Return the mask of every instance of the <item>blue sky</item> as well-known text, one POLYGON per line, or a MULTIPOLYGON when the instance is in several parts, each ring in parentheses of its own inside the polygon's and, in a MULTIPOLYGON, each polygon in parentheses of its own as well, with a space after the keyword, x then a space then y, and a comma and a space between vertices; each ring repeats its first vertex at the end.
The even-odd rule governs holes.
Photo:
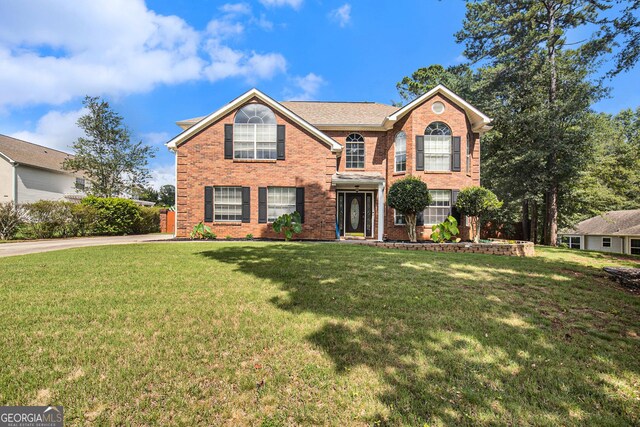
MULTIPOLYGON (((290 99, 373 101, 388 103, 399 100, 395 85, 402 77, 421 67, 437 63, 447 66, 463 62, 463 46, 455 44, 454 33, 460 29, 464 15, 464 2, 456 0, 389 1, 275 0, 242 1, 132 0, 66 0, 42 2, 24 0, 0 3, 0 133, 64 150, 81 134, 74 123, 82 112, 82 99, 85 94, 103 96, 121 114, 136 137, 158 148, 157 157, 151 161, 154 186, 173 182, 173 157, 162 144, 180 131, 174 121, 209 113, 254 86, 278 100, 290 99)), ((621 109, 640 107, 639 67, 611 80, 612 97, 597 104, 596 110, 614 113, 621 109)))

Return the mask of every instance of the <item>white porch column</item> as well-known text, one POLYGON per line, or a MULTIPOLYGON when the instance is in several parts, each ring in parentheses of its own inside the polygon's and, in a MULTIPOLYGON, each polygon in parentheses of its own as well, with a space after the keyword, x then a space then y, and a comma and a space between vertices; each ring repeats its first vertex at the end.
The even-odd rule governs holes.
POLYGON ((384 202, 384 193, 385 183, 380 183, 378 186, 378 191, 377 195, 378 203, 378 236, 377 241, 383 241, 384 231, 384 219, 385 215, 384 202))

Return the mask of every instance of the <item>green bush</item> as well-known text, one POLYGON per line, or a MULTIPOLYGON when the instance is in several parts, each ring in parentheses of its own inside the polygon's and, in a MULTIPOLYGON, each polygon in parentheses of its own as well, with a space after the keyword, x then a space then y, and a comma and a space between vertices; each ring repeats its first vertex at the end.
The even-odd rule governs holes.
POLYGON ((60 237, 68 237, 69 226, 71 222, 71 211, 73 204, 69 202, 59 201, 42 200, 33 203, 25 204, 24 208, 26 212, 27 220, 23 231, 26 237, 30 238, 41 239, 60 237))
POLYGON ((93 206, 81 204, 72 204, 70 211, 70 215, 71 217, 67 227, 67 234, 70 236, 90 236, 94 234, 98 218, 98 210, 93 206))
POLYGON ((160 232, 160 208, 154 207, 146 207, 142 206, 144 207, 139 207, 140 211, 140 219, 134 228, 134 232, 137 234, 143 234, 156 233, 160 232))
POLYGON ((14 204, 12 201, 7 203, 0 203, 0 240, 6 240, 13 239, 16 235, 25 217, 23 208, 14 204))
POLYGON ((387 198, 387 202, 388 206, 395 209, 404 215, 407 232, 411 242, 416 242, 417 238, 416 233, 416 219, 417 213, 422 211, 429 205, 431 198, 426 184, 420 178, 409 176, 395 182, 390 188, 387 198))
POLYGON ((446 241, 458 242, 462 239, 456 236, 459 234, 458 223, 456 219, 452 216, 448 216, 448 218, 440 224, 432 226, 432 231, 431 238, 434 242, 439 243, 448 242, 446 241))
POLYGON ((284 214, 277 218, 273 223, 273 228, 276 233, 283 233, 286 241, 291 240, 295 234, 298 234, 302 232, 301 217, 299 213, 296 211, 290 214, 284 214))
POLYGON ((95 207, 97 214, 97 218, 94 230, 94 234, 99 235, 123 235, 134 234, 143 220, 140 207, 131 200, 120 198, 100 198, 92 196, 88 196, 81 201, 83 205, 95 207))
POLYGON ((211 240, 216 240, 216 234, 211 232, 211 227, 207 226, 202 222, 201 222, 194 226, 190 234, 190 239, 195 239, 204 240, 202 239, 211 240))
POLYGON ((472 228, 472 233, 474 242, 479 242, 480 236, 480 222, 486 218, 488 214, 499 209, 503 204, 492 191, 483 187, 469 187, 460 190, 456 203, 456 209, 463 215, 469 217, 472 228))

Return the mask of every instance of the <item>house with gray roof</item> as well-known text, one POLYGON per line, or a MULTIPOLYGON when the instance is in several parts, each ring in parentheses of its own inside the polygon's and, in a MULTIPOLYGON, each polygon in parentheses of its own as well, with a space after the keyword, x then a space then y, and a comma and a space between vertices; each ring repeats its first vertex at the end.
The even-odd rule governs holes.
POLYGON ((14 202, 18 204, 29 203, 41 200, 56 200, 77 198, 84 196, 85 180, 81 172, 74 173, 63 169, 63 163, 65 159, 74 157, 71 154, 25 141, 0 134, 0 202, 14 202))
POLYGON ((575 249, 592 250, 626 254, 640 255, 640 209, 632 210, 612 211, 584 220, 571 229, 562 231, 559 235, 562 242, 575 249))

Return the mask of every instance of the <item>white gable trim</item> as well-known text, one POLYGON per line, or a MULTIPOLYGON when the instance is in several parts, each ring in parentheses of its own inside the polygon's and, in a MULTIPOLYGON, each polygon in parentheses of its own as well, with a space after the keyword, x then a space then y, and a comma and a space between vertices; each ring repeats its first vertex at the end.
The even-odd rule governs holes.
POLYGON ((493 120, 474 107, 462 98, 444 86, 440 84, 418 98, 417 98, 385 119, 384 124, 385 128, 391 128, 395 122, 399 120, 415 108, 434 96, 439 93, 443 95, 464 109, 470 119, 473 131, 481 133, 486 132, 492 128, 488 125, 493 120))
POLYGON ((169 141, 166 145, 169 149, 173 150, 223 116, 227 114, 254 97, 259 99, 271 108, 299 124, 303 128, 315 136, 329 147, 333 153, 340 153, 343 147, 337 142, 303 119, 279 103, 257 89, 253 88, 221 108, 205 117, 196 124, 190 127, 169 141))

